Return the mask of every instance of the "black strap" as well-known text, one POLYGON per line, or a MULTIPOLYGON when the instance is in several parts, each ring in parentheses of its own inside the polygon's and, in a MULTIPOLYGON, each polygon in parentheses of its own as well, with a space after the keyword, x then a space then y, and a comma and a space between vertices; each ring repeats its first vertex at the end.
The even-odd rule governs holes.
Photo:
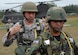
POLYGON ((23 20, 22 20, 18 22, 23 26, 20 28, 23 28, 23 31, 21 32, 19 32, 19 39, 21 39, 17 42, 19 42, 19 45, 23 44, 22 40, 23 42, 23 38, 21 37, 23 37, 23 33, 25 33, 25 29, 23 20))
POLYGON ((41 32, 41 26, 38 18, 36 18, 36 23, 37 27, 40 26, 40 30, 35 29, 37 30, 37 33, 38 37, 41 32))
POLYGON ((23 20, 22 20, 20 21, 19 21, 22 26, 21 28, 23 28, 23 33, 25 33, 25 28, 23 20))

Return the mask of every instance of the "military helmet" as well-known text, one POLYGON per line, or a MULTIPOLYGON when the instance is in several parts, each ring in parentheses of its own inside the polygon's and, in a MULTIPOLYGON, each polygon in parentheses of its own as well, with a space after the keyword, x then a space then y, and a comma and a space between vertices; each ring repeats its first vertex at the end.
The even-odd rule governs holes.
POLYGON ((22 13, 26 11, 27 12, 38 12, 36 5, 32 2, 25 2, 22 6, 21 10, 22 12, 22 13))
POLYGON ((11 22, 11 19, 8 19, 8 22, 11 22))
POLYGON ((48 9, 46 17, 47 18, 47 22, 49 22, 51 20, 62 20, 66 22, 67 21, 66 17, 66 13, 64 9, 60 7, 52 7, 48 9))

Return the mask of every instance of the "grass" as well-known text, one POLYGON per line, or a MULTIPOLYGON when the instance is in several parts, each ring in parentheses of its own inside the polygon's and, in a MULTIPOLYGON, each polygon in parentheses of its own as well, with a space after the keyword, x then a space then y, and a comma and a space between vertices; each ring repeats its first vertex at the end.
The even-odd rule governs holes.
MULTIPOLYGON (((67 32, 73 37, 75 41, 78 42, 78 15, 74 15, 76 16, 68 16, 67 18, 67 22, 64 24, 70 24, 72 26, 64 27, 63 30, 67 32)), ((77 44, 78 44, 78 43, 77 43, 77 44)))
POLYGON ((0 55, 14 55, 14 51, 16 47, 16 44, 14 40, 14 42, 11 46, 7 47, 4 47, 2 44, 2 38, 5 34, 6 33, 6 29, 2 29, 2 31, 0 28, 0 47, 1 51, 0 49, 0 55))
MULTIPOLYGON (((67 19, 68 21, 64 24, 71 24, 73 26, 64 26, 63 31, 67 32, 73 37, 75 41, 78 42, 78 15, 74 16, 68 16, 67 19)), ((0 49, 0 55, 15 55, 14 52, 15 48, 17 47, 16 42, 15 40, 12 45, 8 47, 4 47, 2 44, 2 40, 1 42, 3 36, 5 35, 6 31, 6 29, 0 29, 0 47, 1 51, 0 49)), ((4 24, 0 22, 0 26, 4 26, 6 24, 4 24)), ((78 43, 77 43, 77 44, 78 44, 78 43)))
POLYGON ((1 22, 1 18, 0 20, 0 26, 4 26, 5 24, 1 22))
POLYGON ((70 24, 74 26, 78 26, 78 17, 77 19, 78 15, 74 15, 76 16, 72 16, 68 17, 70 16, 66 17, 69 18, 67 20, 67 24, 70 24))

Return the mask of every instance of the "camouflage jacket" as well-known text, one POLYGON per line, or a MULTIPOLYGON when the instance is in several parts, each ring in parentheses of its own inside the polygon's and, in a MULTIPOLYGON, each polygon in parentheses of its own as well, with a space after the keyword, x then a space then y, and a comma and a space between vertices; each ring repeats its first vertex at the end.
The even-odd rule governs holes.
MULTIPOLYGON (((7 38, 9 34, 9 32, 6 33, 6 35, 3 37, 2 42, 4 46, 8 46, 12 44, 14 39, 15 40, 16 39, 18 47, 21 44, 21 45, 24 45, 25 44, 25 45, 30 45, 32 41, 36 38, 34 36, 36 35, 34 34, 34 28, 36 28, 36 31, 39 31, 40 28, 40 33, 43 32, 43 25, 42 25, 42 21, 39 19, 39 24, 41 24, 39 26, 36 24, 38 20, 36 21, 36 18, 31 26, 27 26, 23 20, 23 23, 21 22, 22 23, 22 28, 20 29, 20 32, 17 33, 11 37, 8 41, 7 38), (38 29, 38 30, 37 30, 38 29)), ((20 22, 19 22, 20 23, 20 22)))
POLYGON ((60 34, 60 41, 58 41, 56 38, 52 36, 49 32, 45 32, 45 33, 41 34, 41 36, 38 39, 35 40, 34 41, 30 49, 30 52, 29 53, 30 53, 30 55, 36 55, 36 54, 39 54, 39 55, 75 55, 78 54, 78 52, 75 54, 74 50, 75 50, 75 49, 78 46, 75 44, 75 42, 72 37, 70 37, 68 34, 65 33, 62 33, 60 34), (68 40, 70 41, 68 45, 68 40), (67 36, 67 39, 64 37, 67 36), (67 40, 67 39, 69 39, 67 40), (70 45, 72 45, 70 46, 70 45), (39 54, 40 53, 40 54, 39 54))

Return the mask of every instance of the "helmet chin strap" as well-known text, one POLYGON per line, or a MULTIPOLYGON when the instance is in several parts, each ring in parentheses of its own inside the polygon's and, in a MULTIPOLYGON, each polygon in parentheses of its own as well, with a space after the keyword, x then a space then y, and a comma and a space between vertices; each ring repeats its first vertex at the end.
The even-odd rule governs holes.
POLYGON ((55 28, 49 24, 50 28, 53 29, 54 32, 61 32, 62 30, 62 28, 60 29, 55 28))
POLYGON ((26 20, 30 20, 28 19, 25 17, 26 20))
POLYGON ((27 18, 26 18, 27 17, 23 14, 25 18, 26 20, 30 20, 27 18))

